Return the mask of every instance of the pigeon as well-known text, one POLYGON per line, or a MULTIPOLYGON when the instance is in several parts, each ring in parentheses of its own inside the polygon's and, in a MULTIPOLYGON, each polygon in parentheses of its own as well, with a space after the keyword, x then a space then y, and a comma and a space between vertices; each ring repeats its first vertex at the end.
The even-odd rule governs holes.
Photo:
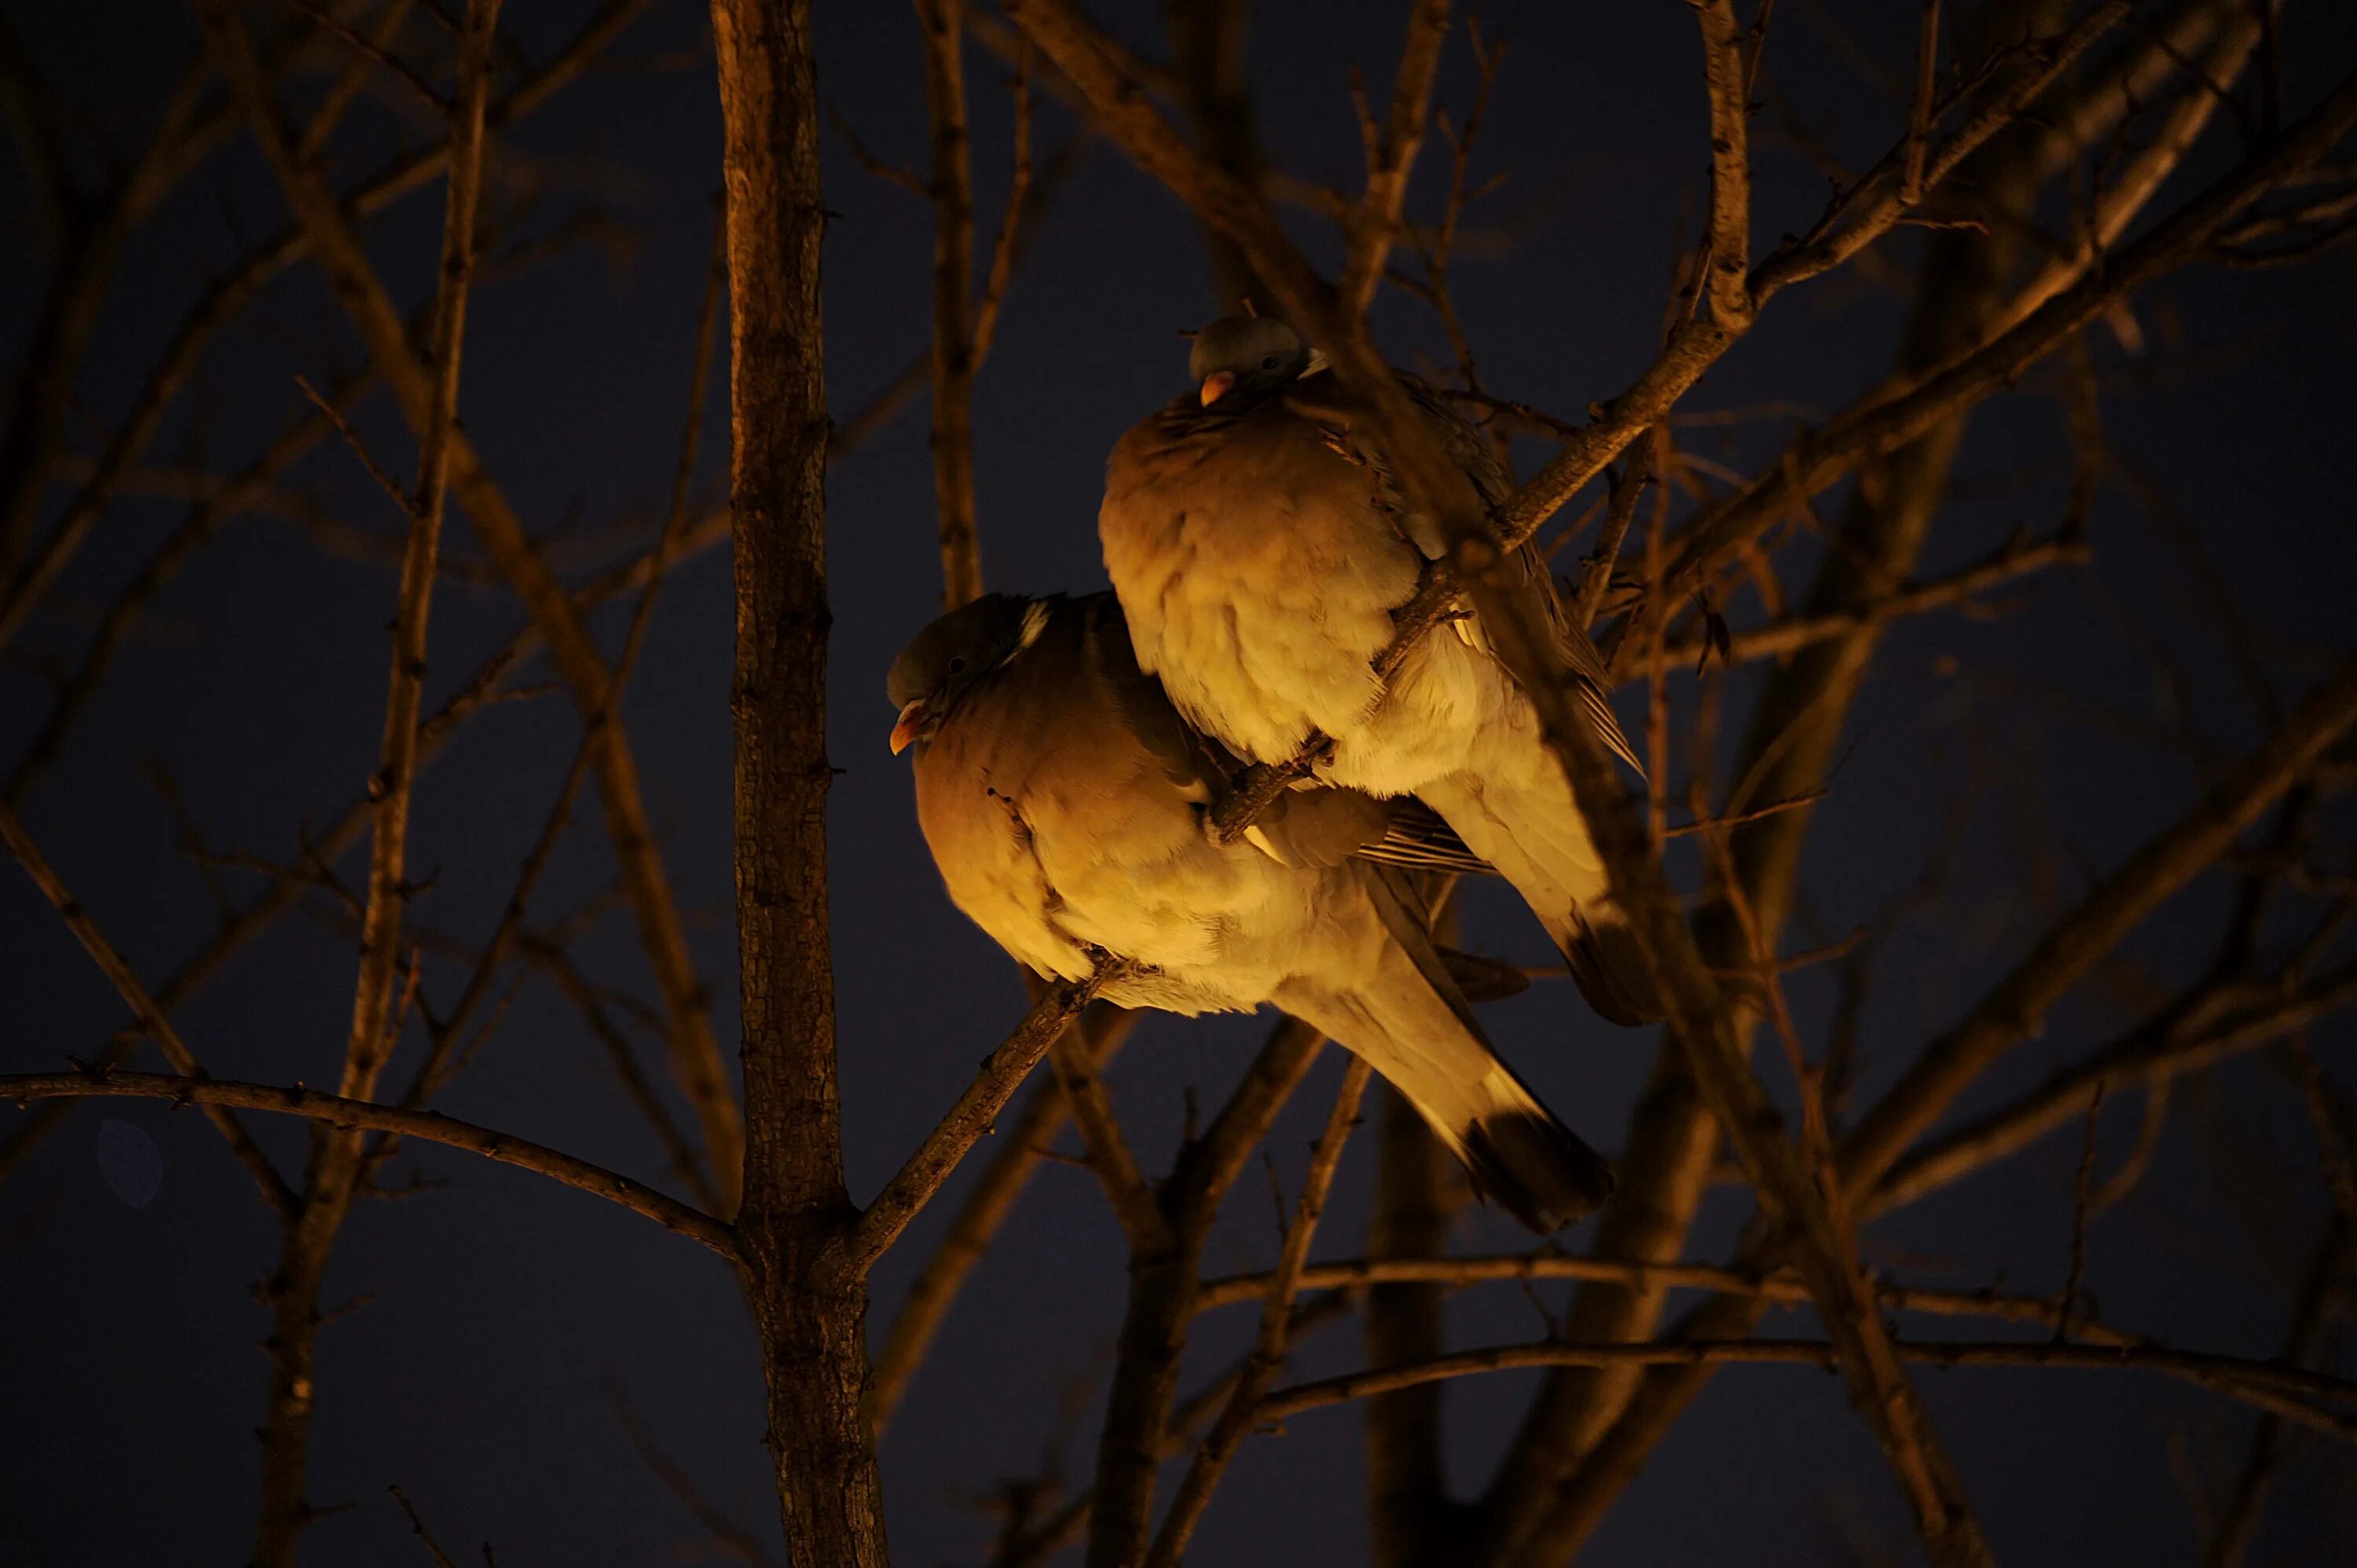
MULTIPOLYGON (((1428 564, 1448 550, 1436 521, 1413 505, 1366 431, 1366 412, 1290 326, 1272 317, 1217 320, 1196 336, 1189 361, 1195 388, 1131 428, 1110 454, 1099 524, 1105 564, 1131 628, 1138 667, 1159 679, 1182 717, 1250 763, 1283 764, 1320 734, 1333 742, 1317 779, 1381 798, 1419 797, 1517 889, 1555 943, 1592 1009, 1626 1026, 1661 1016, 1657 992, 1561 766, 1544 743, 1539 713, 1467 609, 1421 638, 1386 683, 1372 669, 1428 564)), ((1566 616, 1539 553, 1525 547, 1508 559, 1519 575, 1511 589, 1552 628, 1597 736, 1632 767, 1641 769, 1607 701, 1608 675, 1593 643, 1566 616)), ((1506 499, 1510 479, 1480 432, 1423 381, 1394 373, 1489 504, 1506 499)))
POLYGON ((1480 865, 1442 832, 1423 832, 1413 807, 1327 786, 1288 792, 1243 841, 1221 842, 1210 816, 1231 785, 1222 753, 1189 728, 1134 657, 1132 635, 1113 596, 985 596, 931 623, 889 670, 893 751, 912 751, 919 823, 953 903, 1020 962, 1042 976, 1081 979, 1107 953, 1137 966, 1102 992, 1111 1003, 1191 1015, 1275 1006, 1308 1023, 1369 1063, 1407 1099, 1468 1169, 1476 1187, 1536 1232, 1549 1235, 1595 1208, 1611 1191, 1611 1167, 1544 1106, 1491 1047, 1424 922, 1413 867, 1480 865))

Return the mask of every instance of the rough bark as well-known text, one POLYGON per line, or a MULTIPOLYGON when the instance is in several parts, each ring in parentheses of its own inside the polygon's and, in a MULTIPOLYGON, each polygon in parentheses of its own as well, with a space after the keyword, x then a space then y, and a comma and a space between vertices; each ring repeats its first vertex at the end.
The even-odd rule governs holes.
POLYGON ((813 44, 808 0, 715 0, 712 11, 723 114, 732 335, 733 532, 737 630, 732 697, 736 723, 735 830, 747 1146, 740 1236, 768 1391, 768 1432, 791 1563, 797 1568, 881 1568, 887 1558, 880 1485, 861 1400, 866 1376, 865 1273, 848 1263, 847 1235, 856 1214, 845 1189, 841 1159, 825 857, 825 809, 831 772, 823 745, 828 618, 823 532, 824 411, 819 280, 823 228, 813 44))

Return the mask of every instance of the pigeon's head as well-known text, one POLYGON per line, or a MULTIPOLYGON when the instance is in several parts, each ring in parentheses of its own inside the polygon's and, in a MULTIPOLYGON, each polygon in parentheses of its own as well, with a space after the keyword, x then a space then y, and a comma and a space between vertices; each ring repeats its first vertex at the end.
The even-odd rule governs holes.
POLYGON ((1296 380, 1310 367, 1312 352, 1297 331, 1275 317, 1237 316, 1223 317, 1206 326, 1196 334, 1189 358, 1189 374, 1199 385, 1201 404, 1208 408, 1226 397, 1250 394, 1296 380))
POLYGON ((888 675, 888 698, 899 712, 889 745, 896 755, 913 744, 928 743, 975 682, 1027 649, 1044 630, 1052 610, 1051 601, 987 594, 933 621, 916 636, 895 660, 888 675))

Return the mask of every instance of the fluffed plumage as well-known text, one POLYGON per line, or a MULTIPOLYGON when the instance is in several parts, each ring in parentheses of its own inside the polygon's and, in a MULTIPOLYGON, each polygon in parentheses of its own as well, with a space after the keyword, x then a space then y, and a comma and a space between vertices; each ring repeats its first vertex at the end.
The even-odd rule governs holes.
POLYGON ((1136 663, 1118 604, 1104 595, 1033 601, 992 595, 934 622, 895 663, 887 689, 899 711, 895 746, 914 746, 919 821, 954 903, 1020 961, 1041 974, 1076 978, 1090 972, 1093 947, 1146 966, 1106 989, 1108 1000, 1189 1015, 1276 1005, 1315 1026, 1393 1081, 1469 1168, 1480 1188, 1536 1230, 1550 1233, 1594 1208, 1611 1189, 1609 1166, 1548 1112, 1487 1043, 1441 953, 1414 914, 1405 873, 1366 859, 1391 834, 1394 807, 1360 793, 1320 788, 1291 793, 1254 841, 1222 844, 1209 832, 1209 813, 1229 784, 1214 758, 1136 663))
MULTIPOLYGON (((1111 454, 1099 528, 1108 571, 1126 615, 1140 668, 1158 677, 1186 720, 1250 761, 1284 762, 1317 730, 1336 741, 1320 779, 1383 798, 1416 795, 1517 888, 1562 950, 1585 996, 1600 1015, 1625 1025, 1660 1015, 1653 988, 1563 770, 1544 744, 1538 713, 1469 613, 1421 639, 1387 684, 1370 667, 1394 635, 1394 615, 1414 596, 1423 566, 1447 547, 1433 520, 1413 507, 1378 447, 1364 438, 1364 411, 1283 322, 1232 317, 1199 333, 1189 364, 1200 386, 1132 428, 1111 454)), ((1634 767, 1637 760, 1606 701, 1606 671, 1587 635, 1567 618, 1538 553, 1523 549, 1514 591, 1554 633, 1599 738, 1634 767)), ((1480 434, 1421 381, 1399 378, 1489 502, 1504 499, 1509 479, 1480 434)))

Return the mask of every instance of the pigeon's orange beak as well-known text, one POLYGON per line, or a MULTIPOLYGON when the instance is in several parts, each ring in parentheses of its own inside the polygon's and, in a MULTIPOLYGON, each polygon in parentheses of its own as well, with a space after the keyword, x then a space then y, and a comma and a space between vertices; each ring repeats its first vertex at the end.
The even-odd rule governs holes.
POLYGON ((890 750, 896 756, 902 752, 918 737, 923 725, 927 702, 921 698, 911 702, 900 709, 889 739, 890 750))
POLYGON ((1200 391, 1201 405, 1207 407, 1216 403, 1232 388, 1237 378, 1232 371, 1220 371, 1204 377, 1200 391))

